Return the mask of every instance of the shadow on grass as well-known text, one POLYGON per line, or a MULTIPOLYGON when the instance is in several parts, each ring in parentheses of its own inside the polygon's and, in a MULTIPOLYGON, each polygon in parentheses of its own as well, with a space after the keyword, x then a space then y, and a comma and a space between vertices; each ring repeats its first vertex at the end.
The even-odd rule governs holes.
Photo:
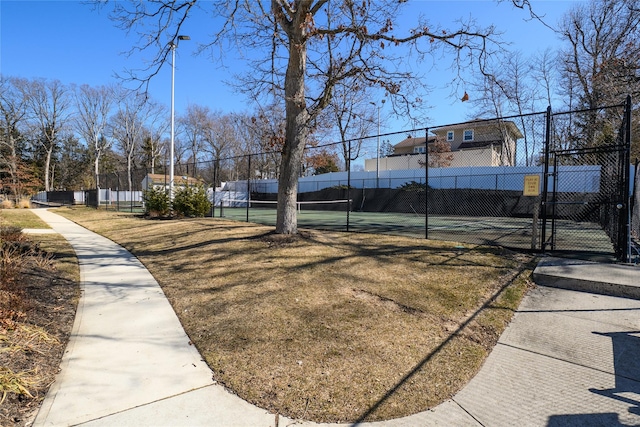
POLYGON ((493 308, 492 304, 496 302, 497 298, 519 277, 522 272, 533 267, 534 263, 530 262, 529 264, 524 265, 507 281, 478 309, 469 317, 439 345, 408 372, 390 389, 374 404, 363 413, 351 426, 354 427, 363 424, 372 415, 388 400, 405 384, 409 382, 421 369, 439 353, 457 336, 468 326, 487 308, 493 308))
MULTIPOLYGON (((509 270, 509 276, 502 275, 500 287, 491 294, 490 298, 441 343, 437 348, 428 354, 395 385, 385 392, 376 403, 359 416, 354 425, 361 423, 370 417, 406 383, 412 379, 423 367, 437 355, 477 317, 486 308, 506 308, 492 305, 503 292, 530 265, 525 265, 518 269, 514 268, 517 255, 501 249, 475 246, 457 247, 452 244, 440 244, 423 240, 414 242, 378 245, 375 240, 364 241, 357 237, 332 241, 322 241, 322 237, 310 233, 296 239, 319 245, 325 245, 345 250, 338 256, 322 257, 318 259, 308 259, 302 250, 296 256, 301 258, 302 263, 295 266, 296 270, 315 266, 332 267, 345 259, 358 257, 375 258, 382 264, 392 265, 399 255, 420 263, 419 268, 427 268, 431 266, 463 267, 468 266, 486 267, 495 270, 509 270)), ((252 255, 236 248, 220 251, 215 245, 244 241, 264 242, 264 246, 252 245, 252 249, 268 250, 271 243, 276 245, 293 243, 299 240, 281 242, 274 238, 270 227, 259 229, 254 225, 219 223, 199 220, 192 222, 196 227, 185 230, 177 230, 173 227, 156 229, 146 241, 155 243, 160 238, 166 243, 156 249, 145 248, 145 242, 139 243, 137 231, 128 230, 125 244, 139 257, 157 257, 156 261, 169 264, 168 255, 172 255, 177 264, 174 270, 185 270, 193 267, 189 257, 190 253, 202 251, 207 253, 206 262, 213 262, 221 257, 229 258, 236 254, 252 255), (204 241, 196 242, 185 242, 176 247, 175 242, 194 233, 203 233, 204 241), (214 235, 217 231, 235 234, 233 235, 214 235), (254 228, 253 234, 249 232, 248 227, 254 228), (207 232, 213 234, 208 240, 207 232)), ((243 296, 242 301, 249 308, 251 301, 263 298, 265 294, 279 292, 279 289, 269 289, 263 292, 254 289, 243 296)), ((247 284, 240 278, 218 286, 193 291, 217 293, 233 287, 247 284)), ((261 274, 268 275, 271 268, 264 264, 251 264, 248 274, 261 274)), ((224 300, 220 299, 211 311, 219 313, 226 309, 224 300)), ((343 277, 349 277, 350 272, 348 267, 342 270, 343 277)), ((414 308, 404 305, 406 309, 414 310, 414 308)), ((385 295, 376 295, 382 299, 385 295)), ((142 223, 135 226, 143 227, 142 223)))

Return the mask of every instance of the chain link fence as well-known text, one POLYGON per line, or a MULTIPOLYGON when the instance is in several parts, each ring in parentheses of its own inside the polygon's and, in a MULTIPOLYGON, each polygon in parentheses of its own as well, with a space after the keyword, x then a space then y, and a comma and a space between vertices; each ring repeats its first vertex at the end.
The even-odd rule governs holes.
POLYGON ((613 254, 619 259, 627 259, 629 240, 628 220, 630 191, 629 184, 630 163, 629 158, 630 137, 628 127, 630 116, 625 118, 625 105, 555 114, 550 119, 550 142, 545 153, 545 174, 548 184, 544 199, 543 250, 606 253, 613 254))
MULTIPOLYGON (((630 174, 628 121, 630 117, 624 105, 561 113, 545 112, 437 126, 307 147, 299 174, 297 203, 299 228, 395 234, 473 244, 499 245, 520 250, 539 250, 563 253, 589 253, 616 256, 621 260, 629 251, 629 233, 637 239, 640 234, 637 184, 635 188, 635 207, 630 209, 630 174)), ((281 156, 275 151, 214 158, 205 162, 175 164, 175 187, 194 182, 206 186, 213 204, 212 216, 275 225, 281 156)), ((145 169, 101 175, 99 204, 110 209, 136 211, 142 209, 142 192, 150 186, 168 188, 168 177, 162 165, 155 174, 145 169)))

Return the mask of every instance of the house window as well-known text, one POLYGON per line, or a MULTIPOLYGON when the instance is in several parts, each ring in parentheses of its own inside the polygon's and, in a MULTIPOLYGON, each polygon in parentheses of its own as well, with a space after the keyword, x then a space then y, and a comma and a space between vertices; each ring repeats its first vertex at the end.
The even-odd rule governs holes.
POLYGON ((414 146, 413 152, 416 153, 424 154, 425 152, 425 147, 423 146, 416 146, 415 148, 414 146))
POLYGON ((453 141, 455 136, 455 135, 454 131, 448 131, 447 134, 447 141, 453 141))
POLYGON ((466 141, 473 141, 474 139, 474 132, 471 128, 470 130, 464 130, 463 136, 463 140, 466 141))

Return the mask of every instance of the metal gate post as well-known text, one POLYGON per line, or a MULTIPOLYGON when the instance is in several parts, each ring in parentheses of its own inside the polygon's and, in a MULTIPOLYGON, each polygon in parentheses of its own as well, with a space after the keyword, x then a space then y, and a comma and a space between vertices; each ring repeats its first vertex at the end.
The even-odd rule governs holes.
POLYGON ((554 154, 554 161, 553 172, 552 174, 554 178, 553 182, 552 203, 551 233, 550 239, 551 241, 551 250, 554 251, 556 250, 556 241, 557 231, 556 227, 557 209, 558 202, 557 198, 558 190, 558 179, 559 175, 558 166, 558 154, 556 151, 554 154))
POLYGON ((630 156, 631 134, 632 130, 631 119, 632 100, 629 94, 626 99, 624 117, 625 122, 624 131, 624 146, 622 154, 623 177, 622 190, 623 192, 621 200, 626 208, 620 212, 619 231, 619 241, 621 249, 621 260, 630 262, 631 250, 631 227, 630 220, 631 208, 630 204, 631 200, 630 193, 630 156))

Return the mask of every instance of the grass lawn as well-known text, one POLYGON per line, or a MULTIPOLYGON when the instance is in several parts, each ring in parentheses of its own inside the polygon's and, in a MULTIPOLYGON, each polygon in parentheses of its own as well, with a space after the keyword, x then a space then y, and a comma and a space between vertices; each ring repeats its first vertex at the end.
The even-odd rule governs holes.
POLYGON ((0 216, 5 224, 24 229, 48 229, 51 227, 44 222, 37 216, 28 210, 20 209, 2 209, 0 212, 0 216))
POLYGON ((219 219, 147 220, 129 214, 74 208, 55 211, 115 241, 134 253, 154 275, 172 304, 185 329, 213 371, 216 380, 246 400, 275 413, 294 418, 324 422, 345 422, 381 420, 399 417, 426 410, 451 397, 476 374, 531 284, 532 257, 495 248, 383 235, 308 231, 294 237, 271 235, 272 227, 219 219))

